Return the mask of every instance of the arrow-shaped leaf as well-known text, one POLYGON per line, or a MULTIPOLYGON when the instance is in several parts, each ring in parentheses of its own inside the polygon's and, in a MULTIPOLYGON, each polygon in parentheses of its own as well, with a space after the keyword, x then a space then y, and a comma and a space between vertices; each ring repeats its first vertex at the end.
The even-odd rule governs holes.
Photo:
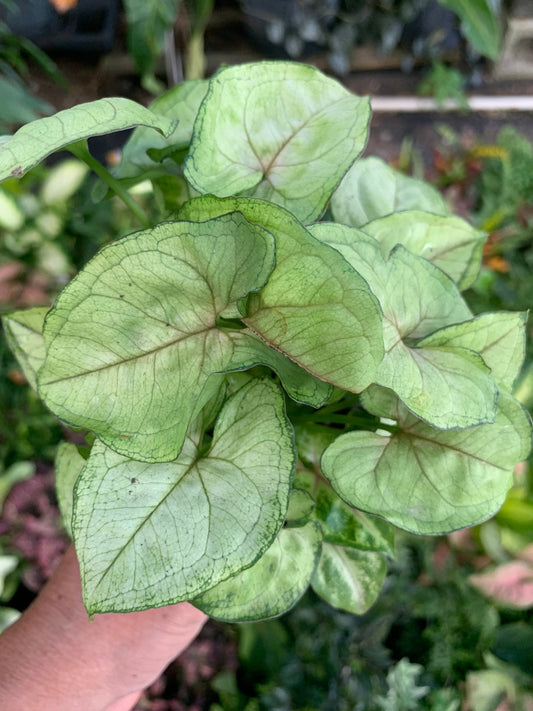
POLYGON ((441 4, 450 9, 458 15, 461 21, 461 28, 467 39, 479 53, 496 61, 501 48, 501 25, 494 4, 488 0, 438 0, 441 4))
POLYGON ((109 446, 125 455, 146 461, 170 460, 176 457, 210 374, 223 370, 233 355, 232 341, 225 331, 217 327, 217 317, 222 314, 232 317, 239 315, 238 302, 251 291, 261 288, 275 263, 273 237, 260 227, 251 225, 238 213, 202 223, 163 223, 151 229, 131 235, 104 248, 62 292, 45 323, 46 360, 39 374, 39 391, 46 403, 59 417, 76 426, 91 429, 109 446))
POLYGON ((436 427, 447 429, 470 426, 493 421, 495 414, 497 391, 496 385, 481 357, 467 348, 440 346, 423 347, 417 340, 444 326, 471 318, 471 314, 454 283, 439 269, 426 260, 412 254, 401 245, 395 248, 386 261, 381 256, 378 243, 372 238, 353 228, 332 223, 320 223, 310 227, 314 235, 339 250, 367 281, 380 303, 384 317, 385 356, 379 368, 374 382, 393 390, 413 413, 436 427))
POLYGON ((316 240, 295 217, 282 208, 266 201, 247 198, 217 199, 210 195, 189 201, 178 214, 183 219, 200 220, 236 210, 242 212, 248 220, 267 229, 276 238, 276 266, 266 286, 259 293, 249 296, 245 323, 269 345, 281 351, 313 375, 346 390, 360 392, 374 380, 377 368, 383 357, 383 340, 380 308, 367 284, 339 253, 316 240))
POLYGON ((518 376, 523 363, 525 352, 525 324, 527 320, 527 313, 498 312, 483 314, 469 321, 443 328, 422 340, 418 345, 420 347, 445 346, 449 348, 467 348, 480 354, 486 364, 491 370, 491 375, 499 385, 508 390, 512 388, 514 382, 518 376))
POLYGON ((397 244, 402 244, 413 253, 425 258, 439 267, 455 281, 461 290, 468 288, 477 278, 481 264, 482 250, 487 234, 474 228, 459 217, 436 215, 416 210, 410 210, 374 220, 362 227, 364 232, 371 235, 380 242, 383 257, 387 257, 397 244))
POLYGON ((225 68, 212 78, 206 98, 201 106, 195 126, 190 152, 185 165, 185 176, 200 193, 213 193, 220 197, 241 194, 264 198, 287 208, 304 222, 316 219, 323 211, 334 189, 365 146, 370 116, 369 99, 354 96, 339 83, 325 76, 314 67, 288 62, 261 62, 225 68))
POLYGON ((443 431, 434 429, 412 415, 390 391, 373 387, 363 396, 364 406, 376 415, 393 419, 398 423, 398 430, 390 436, 360 431, 343 434, 327 449, 322 458, 322 470, 339 495, 350 505, 383 517, 398 526, 419 534, 440 534, 482 522, 494 514, 502 504, 512 481, 512 472, 515 465, 527 456, 531 441, 531 424, 526 412, 505 390, 500 393, 500 406, 495 422, 461 431, 443 431))
POLYGON ((292 608, 304 593, 308 586, 320 556, 322 535, 318 523, 309 523, 301 528, 283 528, 271 546, 255 565, 216 586, 192 601, 194 605, 216 619, 228 622, 242 622, 255 621, 280 615, 292 608))
POLYGON ((335 221, 354 227, 361 227, 371 221, 404 210, 421 210, 445 216, 448 212, 445 201, 437 190, 424 181, 413 178, 395 170, 384 161, 376 157, 368 157, 359 160, 347 172, 331 199, 331 208, 335 221))
POLYGON ((189 436, 180 455, 174 462, 148 464, 124 458, 97 441, 76 487, 73 529, 80 565, 85 603, 89 613, 111 611, 132 611, 191 599, 253 564, 271 545, 283 522, 287 507, 294 464, 292 432, 285 416, 282 393, 273 382, 255 380, 246 385, 226 402, 216 422, 212 445, 208 453, 202 456, 189 436))

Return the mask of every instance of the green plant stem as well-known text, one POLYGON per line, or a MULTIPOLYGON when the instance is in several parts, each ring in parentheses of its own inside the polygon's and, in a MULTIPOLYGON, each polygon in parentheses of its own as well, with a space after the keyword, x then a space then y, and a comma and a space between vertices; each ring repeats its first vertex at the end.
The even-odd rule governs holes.
MULTIPOLYGON (((338 424, 342 424, 359 427, 364 429, 373 430, 377 427, 380 429, 386 430, 392 433, 396 432, 398 428, 395 426, 360 417, 349 415, 324 413, 319 411, 305 417, 305 422, 314 422, 326 424, 331 423, 338 424)), ((292 418, 294 421, 298 418, 292 418)))
POLYGON ((68 146, 67 149, 75 156, 86 163, 93 172, 106 183, 106 184, 124 203, 137 218, 144 227, 150 227, 151 223, 145 212, 130 194, 110 172, 98 161, 93 157, 89 151, 86 141, 79 141, 68 146))

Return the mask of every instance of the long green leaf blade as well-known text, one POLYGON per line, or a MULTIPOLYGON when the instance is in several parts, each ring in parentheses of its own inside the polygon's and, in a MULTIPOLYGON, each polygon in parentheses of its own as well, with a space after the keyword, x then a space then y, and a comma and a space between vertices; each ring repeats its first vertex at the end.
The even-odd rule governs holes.
POLYGON ((75 142, 94 136, 123 130, 141 125, 153 128, 168 137, 175 128, 175 122, 164 117, 155 115, 151 111, 131 100, 119 97, 102 99, 76 106, 59 112, 52 116, 39 119, 23 126, 6 142, 0 146, 0 181, 15 177, 20 177, 50 154, 75 142))
POLYGON ((489 0, 438 0, 441 4, 450 9, 458 15, 461 21, 461 27, 467 39, 479 53, 493 60, 497 59, 501 46, 501 29, 497 15, 491 6, 489 0))
POLYGON ((127 42, 130 55, 134 60, 139 72, 142 76, 151 75, 155 70, 158 61, 163 52, 165 45, 165 33, 171 29, 176 21, 181 0, 124 0, 128 30, 127 42))

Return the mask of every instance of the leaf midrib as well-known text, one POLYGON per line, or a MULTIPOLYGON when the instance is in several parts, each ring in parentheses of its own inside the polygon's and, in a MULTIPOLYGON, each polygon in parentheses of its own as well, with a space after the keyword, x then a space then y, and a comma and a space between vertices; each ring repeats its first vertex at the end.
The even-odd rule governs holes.
MULTIPOLYGON (((213 440, 210 450, 205 456, 199 456, 199 449, 195 446, 196 451, 196 455, 192 462, 188 465, 183 473, 178 480, 172 483, 167 492, 141 521, 121 548, 119 548, 115 555, 99 578, 94 588, 95 589, 100 586, 105 578, 109 574, 119 558, 125 553, 141 530, 149 523, 157 511, 167 500, 183 482, 185 478, 192 474, 196 471, 203 490, 204 491, 206 504, 209 511, 209 519, 211 523, 211 500, 208 489, 205 485, 202 473, 198 465, 202 461, 223 461, 230 464, 241 472, 245 477, 249 478, 244 470, 231 460, 220 457, 211 456, 210 452, 214 449, 215 444, 217 440, 213 440)), ((197 558, 199 559, 205 555, 205 551, 197 558)))
POLYGON ((163 345, 158 346, 153 349, 134 356, 110 363, 100 367, 74 374, 46 381, 41 381, 40 386, 44 385, 48 386, 81 377, 91 374, 104 371, 110 368, 119 367, 124 364, 147 357, 173 346, 190 338, 213 331, 224 332, 213 324, 211 327, 204 328, 194 332, 190 332, 163 345))
POLYGON ((267 166, 264 165, 251 139, 246 122, 244 120, 244 129, 251 148, 254 154, 258 159, 263 172, 263 179, 270 183, 270 172, 281 154, 291 142, 309 123, 317 118, 321 113, 335 105, 345 101, 347 97, 343 96, 330 104, 322 106, 319 110, 311 114, 298 128, 288 135, 271 159, 267 166))

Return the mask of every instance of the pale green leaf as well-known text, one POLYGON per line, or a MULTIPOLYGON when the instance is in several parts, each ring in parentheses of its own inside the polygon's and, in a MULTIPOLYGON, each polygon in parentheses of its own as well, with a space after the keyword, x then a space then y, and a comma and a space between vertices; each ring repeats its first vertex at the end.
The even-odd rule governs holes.
POLYGON ((434 263, 456 282, 461 290, 468 288, 476 280, 481 264, 482 250, 487 234, 474 228, 459 217, 436 215, 416 210, 412 210, 377 219, 361 228, 380 242, 383 256, 387 257, 397 244, 402 244, 410 251, 434 263))
POLYGON ((217 420, 210 450, 203 456, 188 436, 180 456, 174 462, 149 464, 127 459, 96 441, 86 466, 76 485, 73 528, 80 566, 85 604, 89 612, 132 611, 191 599, 253 564, 271 545, 283 522, 287 508, 294 463, 292 432, 285 416, 282 393, 272 381, 255 380, 247 384, 226 402, 217 420))
POLYGON ((295 485, 312 494, 315 500, 315 517, 321 524, 325 542, 366 551, 382 552, 392 556, 394 552, 394 530, 389 523, 375 517, 369 516, 347 505, 338 495, 323 479, 308 471, 297 471, 295 485))
MULTIPOLYGON (((507 665, 491 654, 490 661, 496 668, 483 669, 479 671, 470 671, 467 675, 464 687, 464 707, 473 711, 497 711, 499 706, 500 711, 506 708, 527 709, 532 700, 524 695, 522 704, 521 693, 518 687, 517 675, 518 668, 512 664, 507 665)), ((523 627, 527 632, 528 626, 524 623, 516 623, 523 627)), ((516 650, 523 651, 519 645, 516 650)))
POLYGON ((360 227, 375 219, 403 210, 421 210, 445 216, 449 211, 440 193, 427 182, 410 177, 399 171, 394 169, 381 159, 376 157, 367 157, 356 162, 348 171, 331 199, 331 209, 335 221, 354 227, 360 227))
POLYGON ((274 246, 272 236, 237 213, 202 223, 170 222, 128 236, 105 247, 62 292, 45 323, 46 360, 39 374, 39 391, 49 408, 69 424, 93 430, 106 444, 122 454, 147 461, 164 461, 177 457, 191 418, 201 401, 206 382, 211 373, 222 371, 233 355, 233 344, 227 332, 216 326, 219 314, 238 315, 239 300, 264 284, 274 264, 274 246))
POLYGON ((525 352, 525 325, 527 321, 527 313, 498 312, 483 314, 463 323, 446 327, 427 337, 418 344, 420 348, 435 346, 441 346, 467 348, 480 354, 486 364, 490 368, 492 376, 497 383, 506 389, 511 390, 523 364, 525 352))
POLYGON ((310 493, 302 488, 293 488, 290 497, 289 504, 286 516, 286 521, 289 526, 301 526, 307 523, 312 515, 315 508, 315 502, 310 493))
POLYGON ((391 388, 414 414, 432 425, 441 429, 463 428, 494 421, 498 394, 497 386, 482 358, 477 354, 464 348, 430 347, 410 347, 399 341, 387 354, 376 378, 376 384, 391 388))
MULTIPOLYGON (((44 204, 48 206, 56 206, 61 210, 66 203, 71 199, 80 188, 89 172, 89 166, 74 158, 63 160, 49 170, 40 190, 40 196, 44 204)), ((59 230, 63 230, 63 225, 61 222, 59 230)))
POLYGON ((205 387, 194 411, 193 418, 194 427, 191 425, 189 429, 188 436, 193 439, 196 445, 200 446, 204 432, 212 427, 227 397, 235 392, 246 383, 243 382, 240 386, 235 388, 232 392, 228 392, 227 381, 225 375, 213 374, 208 379, 205 387))
POLYGON ((14 196, 10 194, 4 189, 0 189, 0 229, 10 232, 17 232, 22 229, 26 221, 26 216, 14 196))
POLYGON ((378 303, 363 279, 336 251, 317 241, 301 223, 284 209, 266 201, 247 198, 217 199, 210 195, 189 201, 178 215, 185 219, 200 220, 237 210, 243 213, 251 222, 263 226, 273 234, 276 240, 276 266, 267 284, 260 292, 249 297, 245 321, 265 342, 286 355, 316 377, 348 390, 359 392, 372 383, 383 354, 383 341, 381 315, 378 303))
POLYGON ((236 371, 228 373, 225 377, 226 393, 228 396, 234 393, 248 383, 256 379, 257 374, 252 371, 236 371))
POLYGON ((361 614, 367 611, 376 600, 385 580, 386 572, 386 561, 384 555, 380 553, 364 551, 323 543, 321 557, 311 581, 311 585, 316 593, 334 607, 342 609, 355 614, 361 614))
POLYGON ((17 557, 13 555, 8 555, 0 554, 0 597, 4 593, 5 579, 18 567, 19 561, 17 557))
MULTIPOLYGON (((190 144, 194 122, 200 105, 207 91, 208 80, 190 80, 177 85, 155 99, 149 107, 154 114, 178 121, 177 129, 167 137, 158 134, 148 128, 141 126, 136 128, 124 146, 121 161, 116 171, 119 178, 135 177, 161 165, 148 156, 147 151, 151 149, 162 149, 173 146, 180 148, 186 148, 190 144)), ((166 163, 165 167, 172 171, 172 166, 166 163)))
POLYGON ((19 610, 12 608, 4 606, 0 606, 0 633, 1 633, 17 620, 20 617, 21 613, 19 610))
POLYGON ((14 177, 20 177, 52 153, 73 143, 95 135, 101 135, 131 128, 139 125, 148 126, 169 137, 175 127, 175 122, 164 117, 155 115, 148 109, 126 98, 106 98, 82 104, 59 112, 52 116, 39 119, 23 126, 5 143, 0 146, 0 181, 14 177))
POLYGON ((2 317, 2 322, 7 341, 31 387, 35 390, 37 389, 36 375, 45 358, 45 348, 42 334, 45 317, 50 308, 46 307, 36 307, 26 310, 13 312, 2 317))
POLYGON ((417 340, 442 327, 471 318, 471 313, 454 283, 442 271, 426 260, 411 253, 400 244, 393 250, 386 261, 381 256, 378 242, 357 229, 333 223, 320 223, 310 227, 314 235, 337 249, 367 281, 380 303, 384 317, 385 356, 379 366, 374 382, 393 390, 413 413, 436 427, 447 429, 471 426, 494 420, 498 389, 480 355, 465 348, 449 348, 445 346, 420 347, 417 340))
POLYGON ((244 194, 266 199, 285 207, 304 222, 316 219, 323 211, 334 189, 365 146, 370 115, 368 99, 354 96, 339 83, 323 75, 315 67, 289 62, 263 62, 226 67, 211 79, 208 94, 200 109, 194 130, 190 153, 185 163, 185 176, 198 191, 224 197, 237 194, 244 194))
POLYGON ((87 461, 80 454, 76 445, 68 442, 62 442, 58 448, 55 459, 55 488, 63 525, 69 536, 72 538, 72 521, 74 488, 77 480, 87 461))
POLYGON ((297 422, 294 424, 295 430, 295 437, 298 456, 308 468, 318 473, 320 470, 320 462, 323 452, 335 439, 338 435, 339 431, 329 427, 316 425, 313 423, 307 427, 297 422))
POLYGON ((501 28, 499 19, 489 0, 439 0, 440 3, 457 14, 461 21, 461 28, 466 38, 479 53, 493 60, 497 59, 501 48, 501 28))
POLYGON ((233 356, 225 369, 234 370, 246 369, 260 364, 269 366, 279 375, 282 385, 290 397, 298 402, 308 404, 314 407, 319 407, 329 400, 332 390, 332 386, 315 378, 281 353, 267 346, 258 336, 247 330, 242 330, 229 333, 233 343, 233 356))
POLYGON ((280 615, 287 611, 296 604, 307 588, 319 559, 321 551, 321 536, 320 527, 315 523, 309 523, 301 528, 283 528, 271 546, 256 564, 211 589, 198 598, 192 599, 192 604, 216 619, 228 622, 242 622, 255 621, 280 615))
POLYGON ((500 394, 500 406, 495 423, 458 431, 443 431, 432 428, 408 412, 391 392, 373 387, 363 397, 364 406, 373 413, 397 421, 399 429, 390 436, 360 431, 341 435, 325 452, 322 459, 322 470, 339 495, 350 505, 383 517, 400 527, 419 534, 439 534, 480 523, 493 515, 500 507, 512 482, 512 472, 515 465, 527 456, 531 441, 531 424, 526 412, 506 391, 500 394))

